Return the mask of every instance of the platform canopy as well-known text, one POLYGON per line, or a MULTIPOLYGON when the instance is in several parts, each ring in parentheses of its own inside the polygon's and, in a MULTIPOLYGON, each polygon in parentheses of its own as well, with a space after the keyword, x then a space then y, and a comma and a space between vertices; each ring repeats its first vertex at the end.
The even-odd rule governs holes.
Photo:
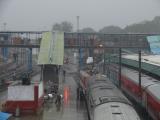
POLYGON ((38 64, 41 65, 51 64, 54 65, 63 65, 64 53, 64 33, 62 32, 46 32, 42 34, 42 40, 40 46, 40 51, 38 59, 38 64))

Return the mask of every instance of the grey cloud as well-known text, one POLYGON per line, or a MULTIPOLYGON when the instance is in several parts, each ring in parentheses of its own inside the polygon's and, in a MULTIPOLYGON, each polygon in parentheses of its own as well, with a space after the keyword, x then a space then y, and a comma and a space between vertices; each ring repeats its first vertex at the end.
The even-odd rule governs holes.
POLYGON ((103 26, 112 25, 117 25, 121 27, 123 27, 129 24, 142 21, 145 20, 149 20, 153 19, 154 16, 156 16, 160 15, 160 4, 159 0, 7 0, 7 7, 3 7, 3 13, 1 13, 0 18, 0 25, 4 22, 8 23, 7 24, 7 28, 9 29, 22 30, 33 30, 46 29, 50 29, 53 24, 57 22, 61 22, 65 20, 69 21, 73 23, 74 27, 76 26, 76 16, 79 15, 80 17, 80 28, 87 27, 91 27, 97 30, 103 27, 103 26))

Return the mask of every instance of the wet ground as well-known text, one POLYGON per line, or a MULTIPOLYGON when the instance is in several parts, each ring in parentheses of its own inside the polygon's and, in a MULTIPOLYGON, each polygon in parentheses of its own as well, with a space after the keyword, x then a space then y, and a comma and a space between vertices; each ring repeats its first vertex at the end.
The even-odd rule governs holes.
MULTIPOLYGON (((76 92, 77 86, 75 78, 75 74, 77 71, 77 66, 72 64, 68 64, 70 65, 65 65, 63 69, 67 70, 66 71, 66 75, 64 79, 63 73, 61 68, 60 72, 60 76, 59 74, 60 79, 59 83, 59 93, 62 94, 63 94, 63 98, 62 103, 61 105, 56 105, 55 102, 55 98, 45 103, 43 111, 40 115, 25 115, 18 117, 13 117, 12 120, 88 120, 86 107, 84 102, 82 101, 77 100, 77 94, 76 92)), ((35 81, 39 76, 35 77, 34 78, 35 81)))

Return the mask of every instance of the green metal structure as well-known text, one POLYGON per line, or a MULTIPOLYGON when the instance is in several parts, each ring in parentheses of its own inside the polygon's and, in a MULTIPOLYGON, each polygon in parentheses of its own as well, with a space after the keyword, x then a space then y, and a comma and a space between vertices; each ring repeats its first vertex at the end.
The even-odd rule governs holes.
POLYGON ((63 65, 64 51, 64 33, 62 32, 45 32, 44 34, 43 32, 42 39, 40 47, 40 51, 38 59, 38 64, 41 65, 45 65, 49 64, 56 65, 63 65))

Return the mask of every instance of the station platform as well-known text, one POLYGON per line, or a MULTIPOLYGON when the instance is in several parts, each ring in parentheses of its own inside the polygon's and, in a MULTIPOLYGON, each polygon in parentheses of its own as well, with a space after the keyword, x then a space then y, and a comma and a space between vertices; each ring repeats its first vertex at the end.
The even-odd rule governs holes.
MULTIPOLYGON (((45 108, 43 115, 43 120, 87 120, 87 112, 86 107, 84 102, 77 100, 77 95, 76 91, 77 87, 76 82, 73 77, 74 73, 71 72, 66 70, 67 72, 67 73, 64 80, 62 73, 60 76, 61 76, 59 89, 60 87, 60 91, 58 92, 63 93, 63 101, 62 106, 58 110, 57 108, 55 104, 56 103, 54 103, 47 107, 49 108, 45 108)), ((75 68, 71 69, 72 70, 75 68)))
MULTIPOLYGON (((25 115, 18 117, 14 117, 10 120, 88 120, 88 118, 86 106, 84 101, 81 101, 77 100, 77 95, 76 91, 77 87, 76 80, 74 79, 77 71, 77 66, 74 64, 63 65, 63 69, 60 70, 59 78, 59 93, 64 95, 63 96, 62 105, 59 107, 56 106, 54 97, 53 101, 47 102, 44 106, 43 111, 41 114, 37 115, 25 115), (64 68, 66 72, 65 78, 64 79, 63 70, 64 68)), ((34 77, 35 81, 38 77, 41 77, 38 75, 34 77)))
POLYGON ((60 72, 60 76, 59 74, 60 79, 59 84, 59 93, 62 94, 63 94, 63 103, 60 109, 58 110, 56 107, 55 103, 53 103, 50 107, 49 105, 49 109, 45 108, 43 115, 43 120, 86 120, 88 119, 86 107, 84 101, 81 101, 77 100, 77 95, 76 91, 77 87, 76 80, 74 78, 76 77, 74 77, 77 71, 77 66, 72 64, 67 64, 69 65, 64 65, 64 68, 62 68, 66 71, 66 75, 65 78, 64 78, 62 70, 60 72))

